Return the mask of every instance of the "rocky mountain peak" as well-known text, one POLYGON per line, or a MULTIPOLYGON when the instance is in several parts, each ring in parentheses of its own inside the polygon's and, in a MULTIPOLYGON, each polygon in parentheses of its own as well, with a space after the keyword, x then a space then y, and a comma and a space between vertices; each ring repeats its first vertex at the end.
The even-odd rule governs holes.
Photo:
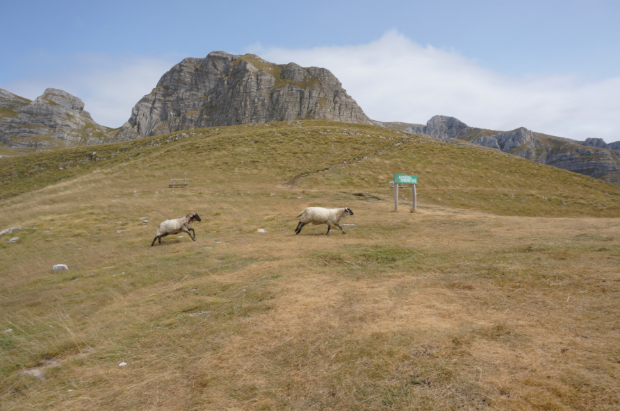
MULTIPOLYGON (((534 134, 532 131, 524 127, 521 127, 514 130, 506 132, 502 132, 491 135, 483 135, 471 141, 473 143, 493 148, 499 149, 505 152, 517 148, 525 149, 529 153, 528 149, 534 149, 540 141, 534 134)), ((532 159, 533 154, 524 154, 519 156, 532 159)))
POLYGON ((84 104, 82 100, 62 90, 49 88, 32 102, 4 90, 0 90, 0 107, 4 108, 0 116, 0 142, 7 146, 16 153, 22 153, 83 144, 99 144, 107 141, 109 136, 109 129, 95 123, 89 113, 84 110, 84 104))
POLYGON ((439 115, 435 115, 427 122, 426 126, 415 125, 408 128, 405 131, 416 133, 422 133, 443 139, 457 138, 465 132, 465 130, 469 128, 466 124, 454 117, 439 115))
POLYGON ((592 138, 587 138, 582 144, 582 145, 600 148, 610 148, 610 147, 603 139, 599 138, 594 138, 590 137, 592 138))
POLYGON ((79 98, 68 93, 62 90, 51 88, 47 88, 44 92, 42 96, 39 97, 34 101, 44 104, 47 102, 55 103, 63 107, 65 110, 69 111, 71 110, 80 112, 84 110, 84 105, 83 101, 79 98))
POLYGON ((203 58, 186 58, 163 75, 154 89, 134 106, 131 117, 118 134, 117 139, 128 139, 194 128, 305 119, 323 119, 370 124, 371 122, 354 100, 348 95, 336 77, 327 69, 314 67, 304 68, 294 63, 280 65, 268 62, 253 54, 234 55, 215 50, 203 58))

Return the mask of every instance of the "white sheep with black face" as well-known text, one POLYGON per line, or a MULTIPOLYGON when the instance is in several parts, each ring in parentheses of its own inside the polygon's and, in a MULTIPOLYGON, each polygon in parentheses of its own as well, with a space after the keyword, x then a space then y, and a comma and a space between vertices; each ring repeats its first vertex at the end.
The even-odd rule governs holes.
POLYGON ((201 221, 201 220, 197 213, 191 213, 183 217, 177 219, 167 220, 161 222, 157 230, 157 233, 151 245, 153 247, 157 239, 161 245, 161 238, 171 234, 176 234, 183 231, 187 233, 194 242, 195 240, 195 230, 191 227, 192 221, 201 221), (190 230, 193 234, 193 237, 190 232, 190 230))
POLYGON ((353 215, 352 211, 349 207, 329 209, 321 207, 308 207, 298 214, 297 217, 302 217, 295 231, 296 234, 299 234, 304 226, 309 223, 314 224, 312 225, 327 224, 328 228, 326 235, 329 234, 332 225, 336 225, 341 230, 343 234, 346 234, 338 222, 347 215, 353 215))

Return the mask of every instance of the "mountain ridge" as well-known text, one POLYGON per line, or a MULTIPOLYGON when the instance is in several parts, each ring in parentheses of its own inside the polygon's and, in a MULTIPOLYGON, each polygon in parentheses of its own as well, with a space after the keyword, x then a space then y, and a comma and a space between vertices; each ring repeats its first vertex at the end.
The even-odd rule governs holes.
POLYGON ((499 150, 506 153, 544 164, 587 175, 618 184, 620 179, 620 142, 607 144, 601 139, 589 138, 584 141, 579 141, 535 132, 523 127, 508 131, 498 131, 472 127, 453 117, 438 115, 432 117, 425 126, 419 125, 414 125, 404 130, 413 133, 422 133, 441 139, 460 139, 479 145, 499 150))

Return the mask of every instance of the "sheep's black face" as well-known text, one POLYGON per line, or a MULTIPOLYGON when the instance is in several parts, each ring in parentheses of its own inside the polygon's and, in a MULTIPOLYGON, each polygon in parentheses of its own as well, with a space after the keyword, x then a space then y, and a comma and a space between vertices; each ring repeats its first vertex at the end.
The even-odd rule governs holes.
POLYGON ((192 216, 192 220, 200 222, 201 220, 201 219, 198 214, 194 213, 193 218, 192 216))
POLYGON ((346 207, 345 210, 345 214, 352 215, 354 214, 350 208, 346 207))

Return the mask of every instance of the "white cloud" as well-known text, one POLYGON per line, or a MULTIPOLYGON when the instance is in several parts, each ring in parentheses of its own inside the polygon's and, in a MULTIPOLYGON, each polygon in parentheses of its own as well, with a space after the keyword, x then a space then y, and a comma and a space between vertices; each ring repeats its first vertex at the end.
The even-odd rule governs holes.
POLYGON ((340 47, 322 47, 298 50, 253 46, 247 50, 267 60, 278 63, 295 62, 303 66, 326 67, 336 75, 350 94, 371 118, 382 121, 399 121, 425 124, 433 115, 442 114, 456 117, 470 126, 501 130, 510 130, 522 126, 539 132, 582 140, 588 137, 600 137, 609 142, 620 140, 620 76, 597 82, 582 82, 576 77, 564 75, 520 78, 507 76, 491 71, 453 51, 440 50, 430 46, 422 47, 394 31, 390 31, 379 40, 363 45, 340 47))
POLYGON ((45 89, 50 87, 64 90, 82 99, 85 104, 85 108, 97 123, 110 127, 119 127, 130 118, 132 107, 145 95, 149 93, 156 85, 161 76, 180 60, 176 58, 154 58, 139 56, 113 56, 105 54, 82 54, 75 57, 65 64, 69 69, 52 71, 34 79, 22 80, 5 84, 0 86, 13 93, 30 99, 34 99, 43 93, 45 89))

